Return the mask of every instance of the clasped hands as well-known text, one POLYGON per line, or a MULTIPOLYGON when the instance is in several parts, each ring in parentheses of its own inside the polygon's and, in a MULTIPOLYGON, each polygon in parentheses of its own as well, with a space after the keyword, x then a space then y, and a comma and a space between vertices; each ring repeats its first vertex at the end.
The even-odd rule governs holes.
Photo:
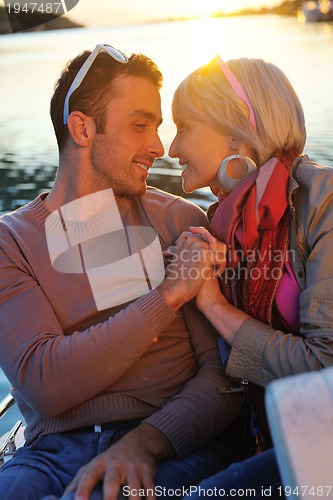
POLYGON ((204 227, 197 227, 191 226, 189 230, 182 233, 173 246, 169 247, 163 254, 170 260, 165 274, 168 281, 174 280, 174 288, 179 292, 181 291, 184 302, 188 301, 195 297, 197 306, 201 310, 204 308, 206 303, 222 299, 222 297, 217 278, 224 272, 226 265, 226 255, 227 249, 226 245, 218 240, 204 227))

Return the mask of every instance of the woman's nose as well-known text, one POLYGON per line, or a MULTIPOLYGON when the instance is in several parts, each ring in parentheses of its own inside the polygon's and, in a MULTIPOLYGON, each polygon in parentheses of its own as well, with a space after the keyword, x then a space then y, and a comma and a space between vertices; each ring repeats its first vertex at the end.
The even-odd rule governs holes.
POLYGON ((169 148, 169 149, 168 153, 171 158, 175 158, 179 155, 177 155, 177 150, 176 137, 175 137, 172 142, 169 148))

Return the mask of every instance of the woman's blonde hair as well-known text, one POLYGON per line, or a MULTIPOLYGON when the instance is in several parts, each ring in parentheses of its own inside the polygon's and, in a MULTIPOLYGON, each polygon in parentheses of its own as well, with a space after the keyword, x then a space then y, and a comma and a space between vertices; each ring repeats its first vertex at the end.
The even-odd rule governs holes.
POLYGON ((256 119, 256 130, 248 119, 249 114, 247 106, 232 87, 215 59, 206 65, 194 71, 180 84, 175 93, 172 105, 173 118, 176 124, 180 124, 190 118, 199 120, 208 123, 221 133, 235 138, 243 146, 248 146, 254 151, 256 164, 261 165, 271 157, 277 149, 284 149, 295 148, 299 153, 303 153, 306 137, 303 109, 294 89, 285 75, 277 66, 260 59, 242 58, 228 61, 227 65, 239 81, 245 90, 253 107, 256 119))

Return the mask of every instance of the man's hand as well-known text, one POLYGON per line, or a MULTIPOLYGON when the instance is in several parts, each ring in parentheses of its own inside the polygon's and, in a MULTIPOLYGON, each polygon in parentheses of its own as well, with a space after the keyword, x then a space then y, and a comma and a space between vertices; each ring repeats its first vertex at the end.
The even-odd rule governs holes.
MULTIPOLYGON (((129 491, 143 489, 154 490, 154 478, 158 462, 165 460, 174 456, 174 451, 168 440, 156 429, 148 424, 141 424, 136 429, 132 430, 105 452, 94 459, 88 464, 81 468, 66 490, 65 494, 75 491, 75 500, 88 500, 92 491, 99 481, 103 481, 103 500, 116 500, 122 486, 128 486, 129 491)), ((137 500, 137 495, 127 497, 137 500)), ((154 499, 154 495, 148 495, 147 498, 154 499)))
POLYGON ((175 243, 175 247, 171 247, 163 254, 171 259, 166 271, 166 278, 158 288, 166 303, 176 311, 185 303, 195 297, 206 280, 212 279, 225 270, 225 262, 226 246, 211 235, 207 229, 203 227, 190 227, 190 231, 184 232, 175 243))

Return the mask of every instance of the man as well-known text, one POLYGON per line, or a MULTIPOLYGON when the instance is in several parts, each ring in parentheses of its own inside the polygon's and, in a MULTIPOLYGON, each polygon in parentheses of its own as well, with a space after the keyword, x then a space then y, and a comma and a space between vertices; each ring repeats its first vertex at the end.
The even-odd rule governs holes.
MULTIPOLYGON (((228 464, 228 457, 215 452, 214 438, 239 412, 239 398, 217 389, 229 386, 220 363, 215 332, 190 302, 203 282, 205 273, 215 262, 204 241, 194 238, 177 242, 186 254, 186 265, 179 259, 172 261, 165 277, 162 252, 176 241, 180 233, 192 224, 203 225, 206 219, 200 209, 183 200, 146 186, 146 179, 155 159, 164 153, 157 129, 162 120, 160 102, 161 74, 153 62, 143 55, 126 56, 110 46, 98 45, 92 53, 86 51, 69 63, 57 83, 51 103, 51 115, 59 147, 59 169, 52 189, 18 211, 2 217, 0 224, 0 363, 13 387, 12 392, 26 420, 26 444, 0 472, 0 499, 35 499, 47 494, 60 496, 82 466, 70 489, 86 499, 99 480, 104 481, 104 498, 116 499, 121 487, 133 498, 138 488, 152 489, 156 486, 174 488, 192 485, 228 464)), ((96 498, 102 498, 102 486, 97 485, 96 498)))

